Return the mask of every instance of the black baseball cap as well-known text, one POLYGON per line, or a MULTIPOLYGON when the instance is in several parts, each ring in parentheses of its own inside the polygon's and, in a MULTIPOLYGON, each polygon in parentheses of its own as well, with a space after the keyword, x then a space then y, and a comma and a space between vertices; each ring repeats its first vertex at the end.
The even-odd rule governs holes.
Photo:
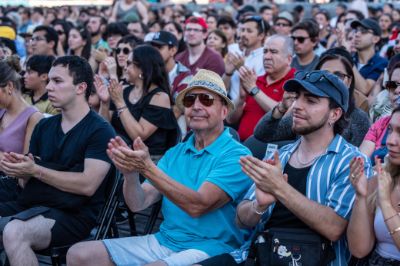
POLYGON ((380 37, 382 33, 381 29, 379 25, 375 20, 369 18, 361 20, 356 20, 350 23, 351 28, 355 29, 360 26, 366 29, 368 29, 372 30, 374 35, 380 37))
POLYGON ((176 37, 171 33, 166 31, 161 31, 154 33, 152 39, 148 42, 153 43, 160 45, 165 45, 178 47, 178 41, 176 37))

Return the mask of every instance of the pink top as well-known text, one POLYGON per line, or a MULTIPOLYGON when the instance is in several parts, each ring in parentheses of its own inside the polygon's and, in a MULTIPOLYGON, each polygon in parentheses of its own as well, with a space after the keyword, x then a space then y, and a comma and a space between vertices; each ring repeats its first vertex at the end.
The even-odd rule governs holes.
MULTIPOLYGON (((26 130, 29 119, 32 115, 39 111, 35 107, 29 106, 22 112, 20 114, 4 131, 0 132, 0 151, 5 152, 12 152, 21 153, 23 152, 26 130)), ((6 112, 4 109, 0 109, 0 120, 6 112)))
POLYGON ((384 136, 387 128, 390 121, 391 116, 386 116, 378 120, 371 126, 364 139, 364 140, 368 140, 374 142, 375 144, 375 150, 381 148, 381 143, 384 136))

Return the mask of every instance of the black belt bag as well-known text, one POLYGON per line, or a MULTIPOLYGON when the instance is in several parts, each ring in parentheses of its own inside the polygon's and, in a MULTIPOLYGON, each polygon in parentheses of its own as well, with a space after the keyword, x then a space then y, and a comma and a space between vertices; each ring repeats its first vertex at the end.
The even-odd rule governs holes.
POLYGON ((271 228, 259 234, 253 242, 249 254, 249 258, 245 265, 274 266, 324 266, 336 258, 334 250, 331 242, 313 231, 306 229, 276 228, 271 228))

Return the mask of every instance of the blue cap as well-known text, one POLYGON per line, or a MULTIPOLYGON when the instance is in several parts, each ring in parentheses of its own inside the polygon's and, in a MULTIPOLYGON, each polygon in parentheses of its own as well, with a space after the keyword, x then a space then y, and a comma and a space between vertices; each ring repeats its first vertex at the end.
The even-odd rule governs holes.
POLYGON ((327 71, 323 70, 316 70, 311 72, 301 71, 297 72, 294 79, 289 80, 285 83, 283 87, 285 91, 292 92, 298 92, 301 88, 319 97, 323 97, 332 99, 335 102, 340 106, 345 113, 348 109, 349 95, 349 90, 345 84, 335 75, 327 71))

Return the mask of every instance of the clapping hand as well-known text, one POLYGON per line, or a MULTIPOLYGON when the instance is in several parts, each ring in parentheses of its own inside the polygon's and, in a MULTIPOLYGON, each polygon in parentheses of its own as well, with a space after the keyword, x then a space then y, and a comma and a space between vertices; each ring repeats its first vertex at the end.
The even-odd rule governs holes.
POLYGON ((276 151, 274 154, 274 160, 265 162, 251 156, 240 157, 240 163, 245 174, 249 176, 254 182, 256 186, 261 190, 267 193, 274 195, 274 193, 277 189, 281 188, 282 182, 287 182, 287 175, 282 173, 282 166, 280 161, 278 152, 276 151))
POLYGON ((350 165, 350 173, 349 177, 352 184, 355 190, 357 196, 366 197, 367 195, 367 183, 368 185, 367 179, 364 173, 364 162, 363 158, 359 157, 356 157, 351 160, 350 165))
POLYGON ((12 152, 8 153, 6 152, 1 162, 1 166, 3 171, 8 175, 14 177, 25 179, 29 179, 34 173, 35 167, 35 162, 32 154, 25 155, 12 152))
POLYGON ((241 85, 246 91, 247 93, 251 92, 249 91, 256 86, 257 76, 256 71, 255 73, 254 69, 250 69, 245 66, 241 66, 239 70, 240 81, 241 85))
POLYGON ((123 87, 121 83, 117 83, 119 82, 115 79, 111 79, 108 89, 109 89, 109 93, 111 97, 112 100, 117 108, 119 108, 125 105, 125 102, 123 98, 123 87))
POLYGON ((97 74, 94 78, 94 85, 96 89, 96 91, 99 97, 100 101, 104 103, 108 103, 110 100, 110 94, 108 90, 107 85, 102 78, 98 75, 97 74))
POLYGON ((390 194, 391 196, 392 184, 393 181, 391 175, 384 169, 383 169, 381 161, 378 157, 375 157, 375 166, 377 174, 378 186, 378 199, 381 207, 383 203, 391 203, 390 194))
POLYGON ((143 142, 140 137, 136 138, 133 145, 134 149, 129 148, 127 144, 119 137, 111 139, 108 145, 107 153, 110 158, 114 164, 123 174, 127 174, 135 171, 141 173, 148 169, 149 163, 152 163, 150 156, 147 146, 143 142))

